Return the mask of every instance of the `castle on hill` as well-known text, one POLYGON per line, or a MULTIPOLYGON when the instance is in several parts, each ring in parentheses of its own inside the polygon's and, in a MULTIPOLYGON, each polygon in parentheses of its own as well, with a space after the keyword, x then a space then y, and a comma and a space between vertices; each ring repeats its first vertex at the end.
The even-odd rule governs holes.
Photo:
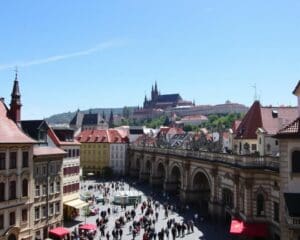
POLYGON ((166 110, 164 109, 171 108, 181 106, 194 106, 193 102, 184 100, 182 98, 179 93, 173 94, 161 94, 159 90, 158 89, 156 81, 154 86, 152 86, 151 95, 151 99, 148 100, 147 96, 145 96, 143 107, 145 109, 161 109, 166 110))

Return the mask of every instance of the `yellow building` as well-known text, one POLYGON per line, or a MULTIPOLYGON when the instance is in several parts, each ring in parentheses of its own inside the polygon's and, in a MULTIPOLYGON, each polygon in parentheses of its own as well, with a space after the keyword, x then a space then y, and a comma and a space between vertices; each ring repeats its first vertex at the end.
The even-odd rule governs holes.
POLYGON ((109 134, 109 130, 86 130, 81 132, 77 139, 81 144, 80 148, 81 150, 81 159, 80 164, 84 175, 88 175, 89 173, 98 174, 103 173, 103 169, 109 167, 110 159, 110 151, 109 134))

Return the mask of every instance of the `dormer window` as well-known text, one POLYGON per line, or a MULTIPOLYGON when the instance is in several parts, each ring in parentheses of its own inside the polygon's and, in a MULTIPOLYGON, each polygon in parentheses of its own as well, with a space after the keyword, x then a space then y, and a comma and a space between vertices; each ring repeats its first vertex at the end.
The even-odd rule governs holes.
POLYGON ((272 110, 272 117, 274 118, 278 118, 278 111, 276 110, 272 110))

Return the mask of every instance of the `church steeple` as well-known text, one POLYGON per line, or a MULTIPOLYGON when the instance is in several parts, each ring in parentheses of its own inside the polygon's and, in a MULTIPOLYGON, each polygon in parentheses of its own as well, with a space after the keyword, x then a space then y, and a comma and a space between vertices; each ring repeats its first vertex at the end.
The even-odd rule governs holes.
POLYGON ((21 96, 19 87, 18 74, 17 70, 16 70, 14 83, 13 88, 11 95, 11 99, 9 115, 12 120, 17 123, 18 122, 21 120, 21 106, 22 108, 21 100, 21 96))

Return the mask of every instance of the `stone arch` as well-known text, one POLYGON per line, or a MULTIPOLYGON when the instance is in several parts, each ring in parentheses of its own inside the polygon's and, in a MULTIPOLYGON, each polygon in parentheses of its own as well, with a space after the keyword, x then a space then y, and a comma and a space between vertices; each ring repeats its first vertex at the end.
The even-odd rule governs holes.
POLYGON ((149 181, 150 179, 151 171, 152 167, 152 163, 150 159, 146 159, 145 163, 144 164, 144 170, 145 180, 149 181))
POLYGON ((195 203, 199 205, 200 208, 202 213, 208 214, 209 203, 211 196, 211 180, 209 176, 206 171, 200 168, 197 168, 193 173, 191 179, 191 187, 193 194, 193 196, 191 200, 195 203))
POLYGON ((169 174, 169 182, 171 186, 170 190, 171 192, 180 193, 181 187, 182 189, 183 179, 183 171, 181 167, 177 164, 175 162, 175 164, 171 166, 169 174))
POLYGON ((20 230, 20 228, 18 227, 11 227, 5 234, 5 239, 10 240, 17 240, 19 236, 20 230))
POLYGON ((136 158, 135 162, 135 166, 138 171, 141 169, 141 160, 138 156, 138 158, 136 158))
POLYGON ((165 183, 166 177, 166 169, 165 165, 161 162, 159 162, 157 166, 156 171, 157 177, 159 180, 160 185, 163 185, 164 181, 165 183))
POLYGON ((255 199, 256 211, 256 215, 260 217, 265 215, 266 207, 266 203, 268 200, 268 195, 265 189, 261 186, 257 189, 257 190, 255 194, 255 199))

